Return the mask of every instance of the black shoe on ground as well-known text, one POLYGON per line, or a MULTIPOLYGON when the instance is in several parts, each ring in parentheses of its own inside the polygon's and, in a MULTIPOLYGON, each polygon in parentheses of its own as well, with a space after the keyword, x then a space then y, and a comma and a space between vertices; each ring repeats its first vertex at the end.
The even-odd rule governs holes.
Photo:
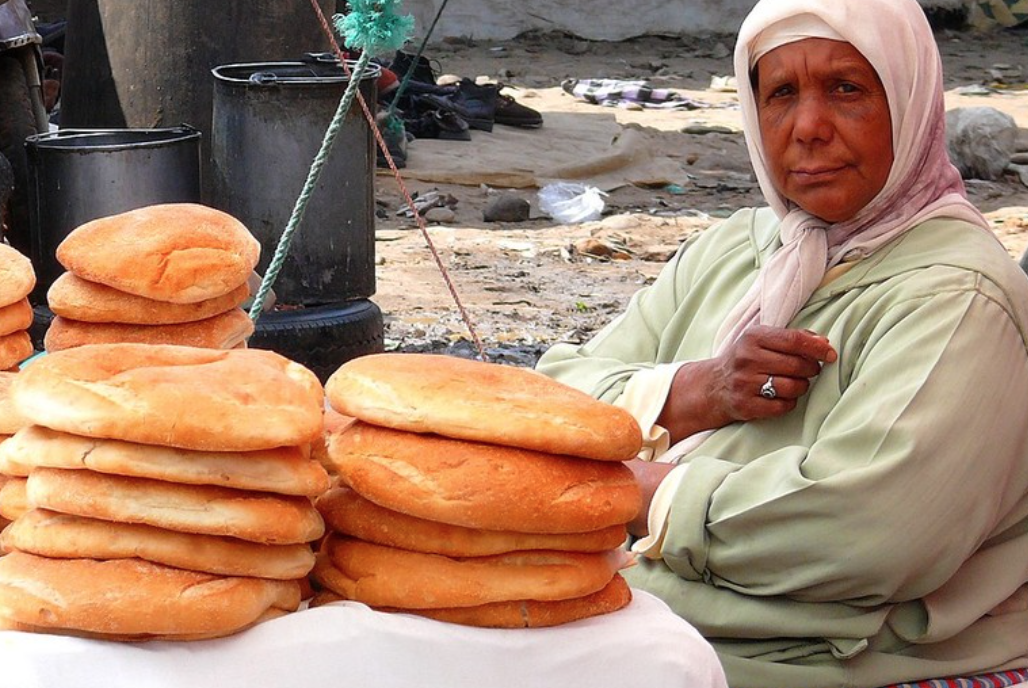
POLYGON ((448 140, 471 141, 471 136, 468 123, 452 111, 446 110, 429 110, 421 113, 414 118, 405 121, 406 130, 416 139, 434 138, 448 140))
POLYGON ((435 85, 437 77, 429 59, 422 55, 415 61, 415 55, 398 50, 389 66, 391 70, 397 74, 398 78, 402 81, 408 72, 413 70, 409 79, 420 82, 435 85))
POLYGON ((495 107, 498 89, 494 84, 479 86, 469 79, 465 78, 454 87, 450 87, 446 93, 425 93, 419 97, 430 103, 437 109, 454 113, 466 122, 470 128, 488 132, 492 130, 495 107))
POLYGON ((495 104, 494 115, 494 122, 498 124, 526 128, 537 128, 542 126, 543 118, 540 112, 519 103, 511 96, 498 92, 495 104))

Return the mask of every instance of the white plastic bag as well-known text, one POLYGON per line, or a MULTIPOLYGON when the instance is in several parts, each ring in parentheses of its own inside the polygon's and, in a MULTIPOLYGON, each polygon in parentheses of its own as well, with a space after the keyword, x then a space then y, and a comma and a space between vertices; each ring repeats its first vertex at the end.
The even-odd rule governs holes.
POLYGON ((578 183, 558 182, 544 186, 538 193, 539 206, 541 211, 562 224, 568 224, 599 220, 605 205, 603 198, 608 195, 597 188, 578 183))

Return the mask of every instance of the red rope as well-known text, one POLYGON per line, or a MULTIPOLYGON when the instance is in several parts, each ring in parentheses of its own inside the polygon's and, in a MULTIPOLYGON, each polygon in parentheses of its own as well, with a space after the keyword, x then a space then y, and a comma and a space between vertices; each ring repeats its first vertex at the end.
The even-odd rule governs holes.
MULTIPOLYGON (((487 360, 485 352, 469 316, 464 307, 428 232, 427 224, 418 210, 394 161, 378 126, 360 91, 356 91, 356 97, 370 126, 379 148, 384 155, 389 167, 408 206, 412 212, 419 229, 426 242, 439 269, 446 285, 459 311, 462 320, 467 328, 482 361, 487 360)), ((346 58, 337 41, 332 29, 317 0, 310 0, 323 31, 328 38, 335 54, 348 77, 351 75, 346 58)))

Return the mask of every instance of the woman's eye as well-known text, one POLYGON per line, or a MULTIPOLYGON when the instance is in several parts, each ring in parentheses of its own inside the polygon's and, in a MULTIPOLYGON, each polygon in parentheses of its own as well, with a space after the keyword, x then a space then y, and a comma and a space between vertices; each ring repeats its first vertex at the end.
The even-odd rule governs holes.
POLYGON ((836 90, 841 93, 856 93, 860 90, 855 84, 844 82, 837 85, 836 90))

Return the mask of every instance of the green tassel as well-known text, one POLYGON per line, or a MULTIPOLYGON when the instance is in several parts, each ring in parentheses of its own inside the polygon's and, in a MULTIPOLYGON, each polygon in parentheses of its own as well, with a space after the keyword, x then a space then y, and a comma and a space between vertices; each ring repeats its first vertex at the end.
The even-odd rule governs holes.
POLYGON ((397 16, 395 10, 403 0, 349 0, 350 13, 346 15, 334 15, 333 19, 336 29, 343 37, 348 48, 357 49, 372 55, 396 51, 406 43, 414 25, 414 18, 409 15, 397 16))

